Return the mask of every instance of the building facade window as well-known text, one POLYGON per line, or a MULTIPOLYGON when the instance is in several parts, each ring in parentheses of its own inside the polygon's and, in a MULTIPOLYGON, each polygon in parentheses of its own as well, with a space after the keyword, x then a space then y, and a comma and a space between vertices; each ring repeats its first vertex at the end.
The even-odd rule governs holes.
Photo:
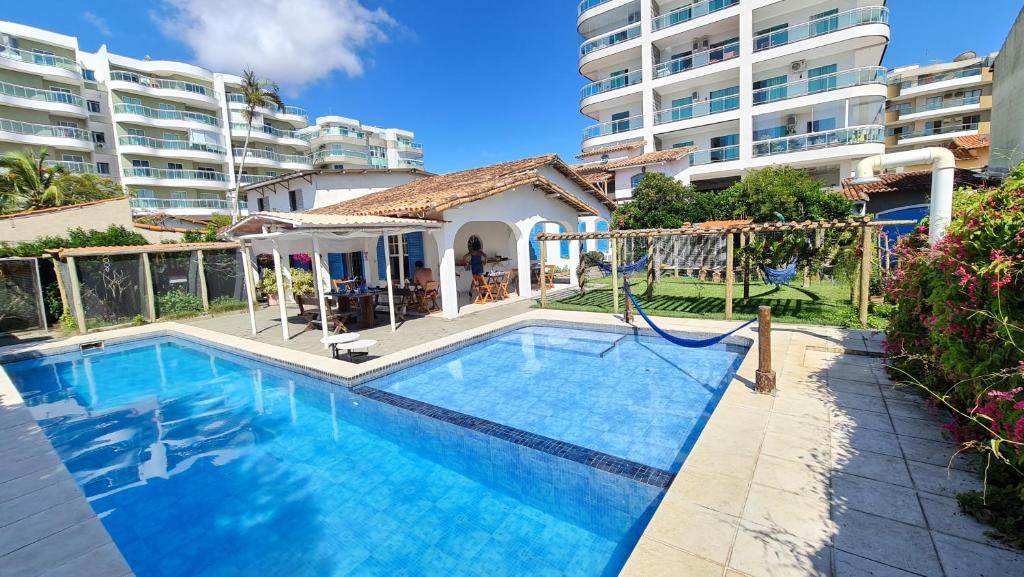
POLYGON ((101 111, 100 102, 93 100, 87 100, 87 108, 90 113, 100 113, 101 111))
POLYGON ((298 190, 288 190, 289 208, 292 211, 299 211, 302 207, 301 198, 298 190))
POLYGON ((110 166, 108 162, 98 162, 95 164, 97 173, 103 175, 110 175, 110 166))

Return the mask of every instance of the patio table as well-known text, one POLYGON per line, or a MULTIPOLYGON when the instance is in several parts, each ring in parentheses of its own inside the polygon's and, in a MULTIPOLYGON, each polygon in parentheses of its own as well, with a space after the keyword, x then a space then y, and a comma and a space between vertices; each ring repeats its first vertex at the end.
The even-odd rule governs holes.
POLYGON ((326 294, 338 300, 338 307, 339 313, 345 312, 343 303, 354 301, 358 301, 357 308, 359 312, 361 325, 366 328, 372 328, 376 326, 375 321, 374 314, 377 296, 381 291, 371 290, 364 293, 356 293, 358 292, 345 293, 333 291, 326 294))

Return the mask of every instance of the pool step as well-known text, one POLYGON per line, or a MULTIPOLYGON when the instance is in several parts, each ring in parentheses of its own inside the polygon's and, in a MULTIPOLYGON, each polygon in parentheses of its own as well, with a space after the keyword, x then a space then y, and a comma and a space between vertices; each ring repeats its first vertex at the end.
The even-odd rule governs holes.
POLYGON ((617 337, 614 341, 571 338, 563 335, 558 336, 539 334, 508 333, 492 339, 494 342, 524 348, 546 349, 596 357, 601 357, 616 346, 625 335, 613 335, 617 337))

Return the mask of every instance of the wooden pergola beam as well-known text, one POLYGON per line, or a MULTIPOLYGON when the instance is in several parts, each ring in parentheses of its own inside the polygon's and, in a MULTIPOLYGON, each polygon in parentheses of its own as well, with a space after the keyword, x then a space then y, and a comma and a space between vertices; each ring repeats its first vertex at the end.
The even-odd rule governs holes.
POLYGON ((676 229, 647 229, 554 233, 542 233, 537 235, 537 240, 555 241, 568 240, 591 240, 666 236, 696 236, 719 235, 734 233, 748 233, 752 234, 801 230, 805 231, 859 229, 864 226, 872 228, 916 224, 917 220, 897 220, 875 221, 865 217, 860 219, 851 219, 845 220, 750 224, 735 226, 712 228, 689 225, 676 229))

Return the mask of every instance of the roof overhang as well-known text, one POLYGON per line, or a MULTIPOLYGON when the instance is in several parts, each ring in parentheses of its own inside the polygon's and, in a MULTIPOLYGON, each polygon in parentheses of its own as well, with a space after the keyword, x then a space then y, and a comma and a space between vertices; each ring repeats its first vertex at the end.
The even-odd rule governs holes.
POLYGON ((434 220, 367 215, 345 215, 297 213, 260 212, 251 215, 224 230, 227 236, 241 240, 264 238, 275 236, 306 236, 314 234, 327 234, 352 238, 361 237, 374 237, 384 234, 395 234, 440 228, 444 223, 434 220))

